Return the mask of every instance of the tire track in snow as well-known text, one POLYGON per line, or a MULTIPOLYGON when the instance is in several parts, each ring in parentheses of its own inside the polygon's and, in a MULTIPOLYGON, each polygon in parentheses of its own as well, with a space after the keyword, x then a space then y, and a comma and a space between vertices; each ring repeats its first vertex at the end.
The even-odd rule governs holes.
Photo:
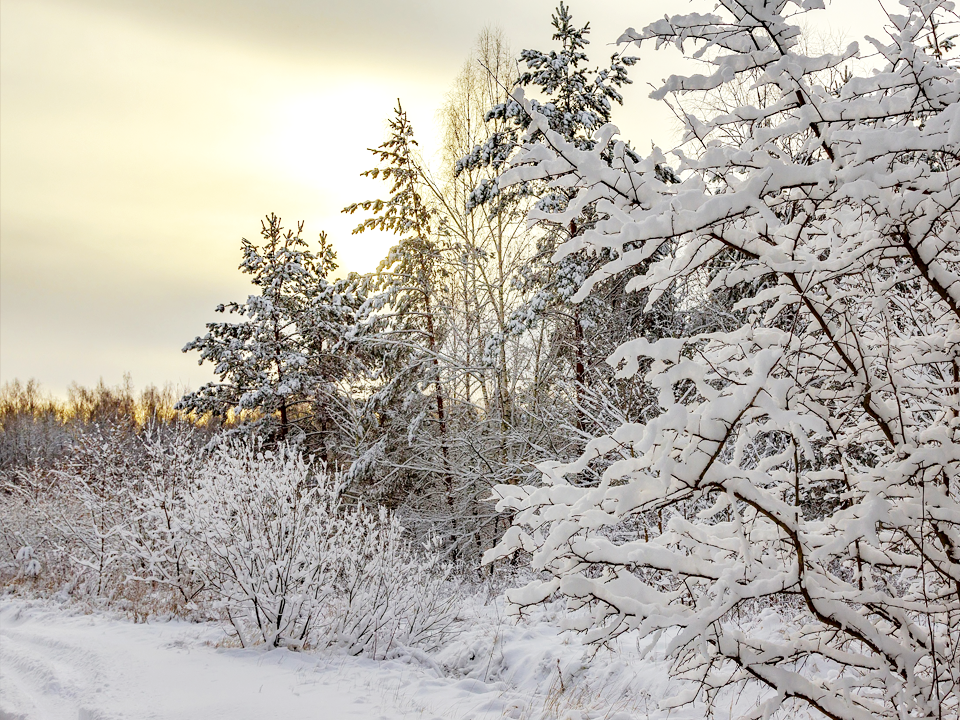
POLYGON ((60 639, 32 632, 28 634, 6 625, 0 627, 0 647, 3 651, 0 672, 0 720, 8 718, 68 718, 72 720, 81 717, 99 718, 104 716, 90 707, 86 695, 90 689, 102 687, 94 655, 85 649, 60 639))

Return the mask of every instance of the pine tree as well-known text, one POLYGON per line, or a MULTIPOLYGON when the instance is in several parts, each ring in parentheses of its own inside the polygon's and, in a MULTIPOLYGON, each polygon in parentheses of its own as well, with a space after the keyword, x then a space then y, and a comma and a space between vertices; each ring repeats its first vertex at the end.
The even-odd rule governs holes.
POLYGON ((325 234, 321 234, 319 252, 313 253, 302 238, 303 222, 295 230, 283 230, 281 219, 272 213, 262 223, 262 244, 242 239, 243 260, 239 268, 259 291, 242 303, 234 302, 218 305, 217 312, 240 316, 238 322, 207 323, 207 333, 186 344, 182 351, 199 351, 200 363, 211 362, 219 379, 185 395, 176 406, 181 410, 223 417, 232 412, 249 413, 264 430, 283 440, 294 426, 302 432, 315 402, 317 381, 337 374, 317 363, 329 364, 330 351, 339 331, 328 324, 335 317, 338 328, 349 326, 352 319, 342 317, 350 306, 327 278, 336 268, 336 256, 325 234))
MULTIPOLYGON (((554 368, 546 361, 534 381, 544 385, 534 391, 535 398, 550 398, 562 384, 573 388, 574 422, 579 436, 585 436, 586 411, 593 374, 606 372, 602 360, 616 347, 617 339, 635 333, 642 298, 625 295, 623 283, 613 283, 604 292, 573 303, 571 299, 587 277, 611 258, 609 253, 567 253, 558 264, 551 261, 560 246, 579 237, 599 220, 594 204, 583 205, 576 216, 561 225, 551 222, 549 213, 565 210, 573 195, 568 190, 549 188, 539 182, 522 182, 505 189, 497 179, 482 181, 470 200, 488 208, 492 215, 501 211, 513 197, 528 195, 537 196, 537 216, 544 231, 537 239, 538 249, 516 280, 530 298, 514 312, 505 332, 493 337, 487 348, 489 357, 500 350, 508 335, 524 334, 537 326, 548 326, 554 368)), ((595 132, 611 121, 613 105, 624 103, 620 89, 631 82, 627 74, 637 58, 612 54, 608 68, 588 70, 589 23, 577 28, 568 7, 562 2, 550 18, 559 49, 547 52, 527 49, 520 56, 527 69, 516 82, 514 97, 493 107, 486 116, 498 129, 457 164, 461 172, 483 165, 503 171, 526 145, 543 142, 547 131, 555 132, 580 150, 589 151, 596 145, 595 132), (523 94, 531 89, 538 94, 523 108, 523 94), (538 117, 538 126, 530 132, 533 117, 538 117)), ((664 177, 672 179, 670 168, 660 167, 664 177)), ((612 162, 609 153, 601 152, 604 163, 612 162)))
MULTIPOLYGON (((608 68, 587 70, 589 59, 584 50, 589 43, 590 23, 578 28, 572 24, 572 15, 562 2, 550 18, 555 31, 551 39, 560 42, 560 49, 548 52, 526 49, 521 52, 520 59, 528 69, 517 78, 511 98, 493 106, 484 117, 488 122, 501 121, 485 142, 477 146, 456 164, 459 171, 480 166, 488 166, 499 171, 503 170, 524 144, 543 140, 545 127, 586 150, 595 146, 594 132, 611 120, 612 103, 623 104, 623 98, 619 89, 632 82, 628 77, 628 68, 637 62, 635 57, 612 54, 608 68), (541 97, 529 98, 529 110, 522 106, 527 89, 534 89, 541 97), (525 139, 535 115, 541 124, 525 139)), ((474 204, 488 203, 504 190, 497 179, 482 182, 471 198, 474 204)), ((508 192, 536 193, 546 205, 554 196, 528 183, 520 183, 508 192)), ((562 194, 556 200, 562 202, 562 194)))
POLYGON ((363 173, 367 177, 386 181, 391 191, 387 198, 351 204, 343 212, 351 214, 360 209, 373 214, 354 229, 355 234, 370 230, 388 231, 401 236, 367 282, 368 299, 360 310, 360 326, 366 343, 378 346, 381 365, 378 388, 368 401, 372 413, 376 415, 383 431, 377 452, 382 453, 390 476, 400 476, 402 490, 414 490, 413 485, 434 474, 442 477, 442 493, 452 520, 455 490, 450 465, 448 438, 448 418, 439 357, 444 330, 438 299, 442 291, 443 261, 441 250, 432 232, 433 213, 422 196, 423 172, 417 161, 413 127, 399 101, 389 125, 391 137, 371 152, 379 159, 379 166, 363 173), (434 440, 439 447, 439 458, 429 446, 434 440), (428 410, 423 400, 429 392, 432 408, 428 410))

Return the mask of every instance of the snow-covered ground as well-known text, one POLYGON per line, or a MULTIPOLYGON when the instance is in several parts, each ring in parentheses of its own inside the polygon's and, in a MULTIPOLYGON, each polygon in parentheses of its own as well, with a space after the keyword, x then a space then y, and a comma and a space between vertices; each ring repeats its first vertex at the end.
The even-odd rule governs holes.
MULTIPOLYGON (((495 603, 465 609, 473 618, 444 649, 431 655, 408 656, 381 662, 323 652, 230 648, 220 626, 179 621, 136 623, 103 614, 82 614, 69 605, 6 596, 0 600, 0 720, 112 720, 140 718, 208 720, 330 719, 387 720, 492 720, 496 718, 588 720, 625 720, 666 717, 656 706, 667 690, 666 667, 652 659, 641 660, 633 651, 604 652, 592 657, 575 639, 558 633, 545 619, 519 624, 504 618, 495 603)), ((695 717, 684 710, 669 713, 673 719, 695 717)))

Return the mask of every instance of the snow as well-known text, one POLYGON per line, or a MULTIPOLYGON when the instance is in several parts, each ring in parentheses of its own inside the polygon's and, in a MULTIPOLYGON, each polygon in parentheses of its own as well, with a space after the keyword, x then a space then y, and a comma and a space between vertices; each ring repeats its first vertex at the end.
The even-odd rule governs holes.
MULTIPOLYGON (((420 653, 381 662, 328 652, 297 652, 281 649, 231 647, 219 625, 176 620, 136 623, 100 612, 82 615, 77 605, 7 596, 0 599, 0 720, 112 720, 121 718, 261 720, 265 718, 371 720, 492 720, 496 719, 625 720, 666 717, 657 702, 678 690, 668 679, 666 662, 640 658, 636 647, 592 653, 574 637, 556 630, 556 608, 526 622, 504 617, 501 601, 484 604, 475 598, 462 609, 469 620, 455 640, 429 657, 420 653)), ((669 713, 675 719, 699 717, 683 709, 669 713)))
POLYGON ((402 677, 380 678, 374 664, 339 659, 335 662, 286 651, 241 650, 217 647, 218 633, 211 627, 180 622, 136 624, 94 616, 70 616, 6 600, 0 610, 0 717, 49 719, 170 718, 230 718, 236 720, 282 716, 286 718, 405 718, 397 709, 406 704, 391 696, 402 677))

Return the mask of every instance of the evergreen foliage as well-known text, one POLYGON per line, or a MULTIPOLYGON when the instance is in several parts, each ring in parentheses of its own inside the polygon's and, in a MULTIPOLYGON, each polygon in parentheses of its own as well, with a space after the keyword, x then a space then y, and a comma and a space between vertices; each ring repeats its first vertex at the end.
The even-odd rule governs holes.
POLYGON ((294 427, 301 436, 308 432, 314 410, 337 398, 340 382, 351 369, 337 350, 353 320, 352 313, 359 302, 349 283, 330 281, 329 276, 337 267, 335 253, 325 234, 321 233, 319 250, 313 253, 301 236, 304 224, 284 231, 281 219, 272 213, 261 223, 262 244, 243 239, 241 269, 260 292, 244 301, 218 305, 217 312, 240 316, 240 321, 208 323, 207 333, 186 344, 182 351, 199 351, 200 363, 209 362, 220 379, 184 396, 177 405, 177 410, 222 417, 231 412, 250 415, 258 425, 266 426, 263 432, 283 440, 294 427))
POLYGON ((399 102, 389 123, 390 137, 373 152, 380 164, 362 175, 387 182, 391 191, 386 200, 371 200, 353 204, 343 210, 351 215, 359 209, 373 214, 354 229, 354 234, 373 229, 395 233, 400 237, 365 285, 369 297, 360 309, 358 321, 364 341, 378 349, 381 363, 377 373, 377 387, 368 400, 369 412, 376 416, 381 439, 370 451, 380 458, 380 465, 390 467, 391 487, 384 488, 384 492, 416 492, 445 499, 448 522, 455 523, 452 510, 454 488, 449 456, 447 408, 441 374, 440 354, 445 328, 440 309, 444 271, 441 250, 431 228, 433 212, 423 199, 424 175, 416 156, 416 141, 411 123, 399 102))

